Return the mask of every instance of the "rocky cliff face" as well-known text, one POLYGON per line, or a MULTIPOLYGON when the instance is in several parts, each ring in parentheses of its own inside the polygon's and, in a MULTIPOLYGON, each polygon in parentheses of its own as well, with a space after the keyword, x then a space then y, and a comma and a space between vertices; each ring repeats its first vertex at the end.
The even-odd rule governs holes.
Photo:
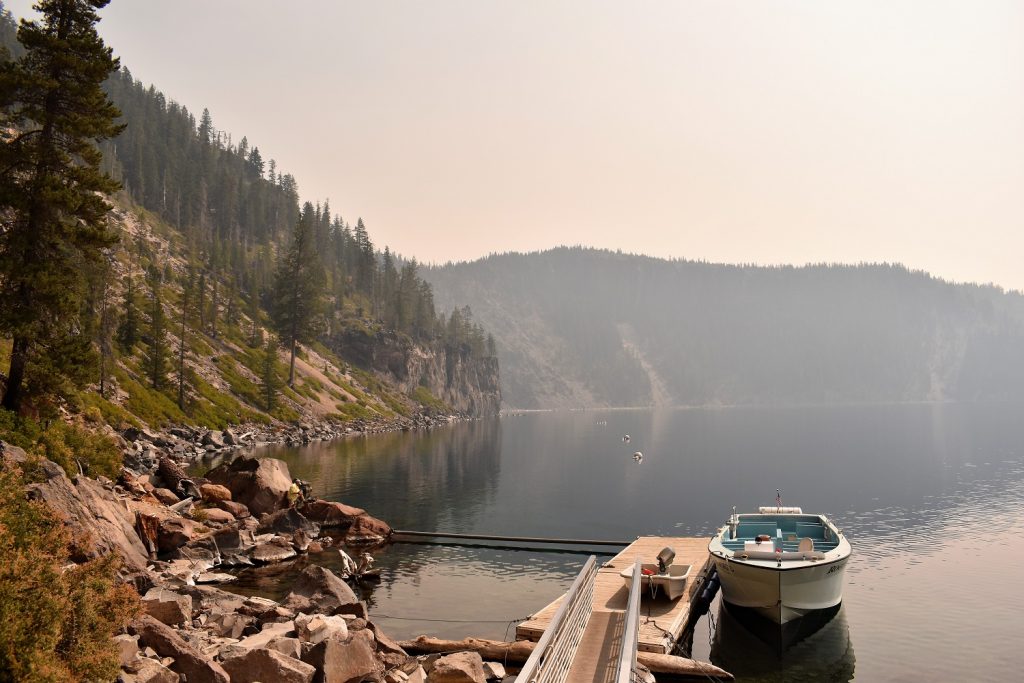
POLYGON ((408 337, 387 331, 373 333, 357 330, 340 332, 330 339, 330 349, 347 361, 370 370, 408 394, 422 386, 453 409, 471 416, 493 415, 499 411, 501 402, 498 361, 495 357, 473 357, 467 348, 450 348, 439 345, 427 347, 413 343, 408 337))

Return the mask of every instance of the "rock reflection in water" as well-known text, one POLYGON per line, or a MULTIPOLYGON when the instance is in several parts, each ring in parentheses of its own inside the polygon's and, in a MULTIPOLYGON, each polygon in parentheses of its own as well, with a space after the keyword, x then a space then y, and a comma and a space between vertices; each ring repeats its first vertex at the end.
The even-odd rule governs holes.
POLYGON ((842 607, 810 614, 781 627, 748 610, 727 605, 719 600, 714 639, 711 650, 712 662, 734 674, 737 680, 764 683, 782 682, 807 683, 852 681, 854 677, 855 659, 845 612, 842 607))
POLYGON ((426 431, 412 431, 353 437, 299 447, 271 446, 256 452, 257 456, 279 458, 287 463, 291 474, 312 483, 314 496, 360 507, 398 529, 460 531, 471 529, 476 514, 491 503, 498 483, 502 451, 501 419, 491 418, 459 423, 426 431))

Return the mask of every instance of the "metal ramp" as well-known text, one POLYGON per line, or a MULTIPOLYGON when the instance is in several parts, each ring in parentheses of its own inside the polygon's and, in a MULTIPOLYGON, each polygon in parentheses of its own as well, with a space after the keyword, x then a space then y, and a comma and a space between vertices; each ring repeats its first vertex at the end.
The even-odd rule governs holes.
POLYGON ((590 556, 567 593, 527 662, 516 679, 516 683, 561 683, 565 681, 605 683, 633 683, 635 679, 639 624, 640 585, 641 581, 640 560, 636 560, 626 611, 594 611, 594 585, 598 570, 595 556, 590 556))

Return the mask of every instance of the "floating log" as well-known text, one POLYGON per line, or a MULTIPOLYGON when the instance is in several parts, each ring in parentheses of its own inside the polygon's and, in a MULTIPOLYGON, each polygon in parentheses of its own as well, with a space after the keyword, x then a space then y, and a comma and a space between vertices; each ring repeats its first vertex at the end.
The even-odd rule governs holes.
MULTIPOLYGON (((457 641, 447 640, 425 636, 420 636, 413 640, 400 641, 399 645, 409 654, 423 654, 446 653, 458 651, 477 651, 486 660, 523 663, 528 659, 536 644, 532 641, 521 641, 509 642, 472 638, 457 641)), ((733 676, 724 670, 709 663, 677 656, 639 651, 636 660, 656 674, 700 679, 733 680, 733 676)))
POLYGON ((594 546, 601 545, 620 546, 624 547, 630 545, 631 541, 606 540, 594 539, 569 539, 534 537, 523 537, 500 535, 470 534, 462 533, 432 532, 405 530, 395 530, 392 536, 399 537, 451 538, 463 540, 479 540, 522 543, 533 543, 563 545, 577 545, 594 546))

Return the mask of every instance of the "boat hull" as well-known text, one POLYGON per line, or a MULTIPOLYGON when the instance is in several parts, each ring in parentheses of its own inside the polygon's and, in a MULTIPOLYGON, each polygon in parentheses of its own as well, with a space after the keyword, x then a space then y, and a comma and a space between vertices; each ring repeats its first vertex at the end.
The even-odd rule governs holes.
POLYGON ((765 563, 754 564, 741 560, 724 557, 714 557, 721 584, 723 599, 732 605, 751 609, 778 624, 783 624, 817 610, 823 610, 836 607, 841 601, 848 555, 832 562, 824 562, 796 567, 781 567, 769 566, 765 563))

